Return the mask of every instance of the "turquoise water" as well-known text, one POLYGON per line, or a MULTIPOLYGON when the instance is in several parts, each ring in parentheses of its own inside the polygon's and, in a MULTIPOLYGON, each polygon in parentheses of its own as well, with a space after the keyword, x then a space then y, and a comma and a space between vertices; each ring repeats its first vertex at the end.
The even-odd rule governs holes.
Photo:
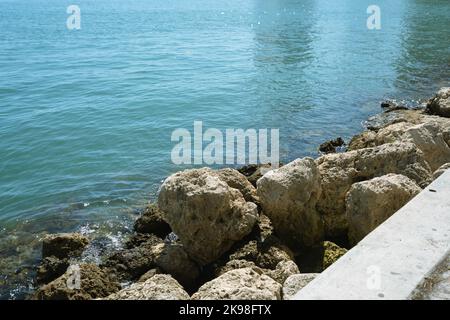
POLYGON ((448 0, 376 0, 381 9, 381 30, 367 30, 367 8, 374 1, 356 0, 311 1, 277 0, 228 0, 129 0, 70 0, 0 0, 0 298, 22 297, 29 289, 32 266, 38 260, 39 239, 44 233, 74 230, 100 234, 113 245, 129 227, 139 208, 154 198, 161 180, 172 172, 185 168, 171 164, 171 132, 178 127, 192 129, 194 120, 202 120, 205 128, 279 128, 281 161, 287 161, 302 156, 316 156, 318 143, 337 136, 347 138, 361 130, 361 123, 370 115, 379 111, 379 102, 387 97, 414 101, 431 95, 437 88, 450 84, 450 4, 448 0), (81 9, 81 30, 68 30, 66 7, 76 3, 81 9))

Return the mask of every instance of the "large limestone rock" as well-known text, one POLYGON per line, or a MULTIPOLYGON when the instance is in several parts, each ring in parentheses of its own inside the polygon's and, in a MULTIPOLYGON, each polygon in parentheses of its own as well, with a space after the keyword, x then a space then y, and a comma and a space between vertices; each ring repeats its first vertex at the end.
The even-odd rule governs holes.
POLYGON ((373 148, 361 149, 343 153, 324 155, 316 160, 322 179, 321 183, 322 187, 322 191, 317 207, 323 216, 327 236, 339 236, 347 233, 348 221, 345 212, 345 195, 354 183, 367 180, 390 173, 403 174, 416 182, 419 186, 423 187, 427 185, 431 182, 431 172, 428 163, 424 160, 422 152, 418 149, 416 145, 410 142, 397 142, 384 144, 373 148))
POLYGON ((169 275, 163 274, 156 274, 145 281, 136 283, 127 288, 123 289, 118 292, 108 296, 105 300, 189 300, 189 296, 179 283, 169 275))
POLYGON ((89 240, 84 236, 78 233, 60 233, 58 234, 50 234, 46 236, 43 240, 42 247, 42 254, 43 258, 52 256, 58 258, 63 259, 75 256, 80 255, 85 247, 89 244, 89 240))
POLYGON ((440 123, 436 121, 431 121, 411 127, 406 130, 401 138, 412 142, 423 152, 424 158, 428 163, 433 171, 438 169, 442 165, 450 161, 450 141, 447 141, 450 134, 450 120, 446 127, 442 127, 440 123))
POLYGON ((79 265, 73 265, 68 268, 67 272, 55 280, 43 286, 36 291, 33 298, 39 300, 87 300, 104 297, 116 292, 120 289, 120 284, 111 279, 108 273, 102 270, 98 266, 91 264, 81 264, 79 265))
POLYGON ((346 205, 347 215, 349 222, 349 239, 351 243, 355 244, 388 218, 404 205, 412 198, 420 192, 421 188, 413 181, 405 176, 396 174, 389 174, 384 176, 371 179, 371 180, 353 184, 346 196, 346 205))
POLYGON ((167 221, 178 236, 189 256, 201 265, 212 262, 228 250, 237 241, 241 239, 251 231, 258 218, 257 205, 251 202, 246 202, 241 192, 237 189, 231 187, 212 170, 207 168, 181 171, 166 179, 161 187, 158 202, 159 207, 163 212, 165 221, 167 221))
POLYGON ((450 116, 450 87, 444 87, 439 90, 435 97, 430 100, 427 105, 426 110, 429 114, 431 114, 449 118, 450 116))
POLYGON ((263 212, 269 217, 273 224, 276 234, 292 248, 310 246, 321 240, 323 236, 323 227, 321 218, 316 209, 316 204, 320 196, 321 191, 319 171, 313 159, 309 158, 305 158, 296 160, 278 169, 272 170, 267 173, 257 181, 257 190, 263 212))
POLYGON ((244 268, 230 271, 211 281, 204 284, 192 297, 193 300, 280 300, 281 296, 281 284, 280 284, 268 276, 263 274, 263 272, 257 268, 244 268))
POLYGON ((291 300, 295 295, 295 294, 317 277, 320 273, 306 273, 302 274, 294 274, 288 277, 284 283, 282 290, 282 299, 285 300, 291 300))

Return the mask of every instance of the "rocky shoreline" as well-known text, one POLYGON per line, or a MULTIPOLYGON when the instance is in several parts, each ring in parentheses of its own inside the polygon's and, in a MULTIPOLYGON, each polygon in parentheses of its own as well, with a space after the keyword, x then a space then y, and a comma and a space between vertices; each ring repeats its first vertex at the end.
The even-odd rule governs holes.
POLYGON ((323 144, 319 149, 325 153, 316 159, 308 158, 297 159, 279 168, 262 175, 260 166, 250 165, 238 170, 228 168, 217 170, 206 168, 185 170, 171 175, 161 185, 157 203, 149 204, 135 223, 134 230, 122 249, 109 253, 99 265, 80 262, 80 256, 92 240, 77 233, 48 235, 42 242, 42 258, 35 281, 38 288, 29 299, 139 299, 152 300, 195 299, 288 299, 343 255, 366 235, 399 209, 450 166, 450 88, 443 88, 422 108, 413 110, 391 102, 382 103, 383 111, 367 129, 346 144, 339 138, 323 144))

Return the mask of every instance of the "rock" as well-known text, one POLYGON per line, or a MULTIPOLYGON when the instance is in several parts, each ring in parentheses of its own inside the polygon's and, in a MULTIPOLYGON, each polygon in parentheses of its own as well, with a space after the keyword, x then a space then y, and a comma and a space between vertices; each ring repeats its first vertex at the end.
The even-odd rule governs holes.
POLYGON ((36 274, 36 283, 40 285, 41 284, 45 284, 51 282, 65 273, 70 264, 68 259, 60 259, 53 256, 49 256, 44 258, 38 268, 36 274))
POLYGON ((153 253, 155 256, 155 263, 162 271, 171 275, 185 287, 191 288, 195 283, 200 273, 197 265, 191 260, 181 244, 160 244, 153 247, 153 253))
POLYGON ((108 257, 105 260, 100 266, 112 274, 120 281, 127 281, 139 279, 142 275, 152 268, 156 267, 156 262, 155 262, 159 252, 153 249, 155 246, 164 242, 159 238, 151 234, 147 241, 142 242, 139 246, 122 249, 113 253, 108 257))
POLYGON ((349 223, 349 239, 352 244, 356 244, 358 242, 403 206, 411 199, 421 191, 421 188, 412 180, 402 175, 396 174, 390 174, 353 184, 346 196, 346 212, 349 223))
POLYGON ((294 274, 288 277, 284 283, 282 290, 283 301, 284 300, 291 300, 295 295, 295 294, 308 284, 310 282, 316 278, 319 274, 320 273, 306 273, 304 274, 294 274))
POLYGON ((408 108, 408 107, 403 105, 399 105, 396 101, 388 100, 381 102, 381 108, 382 108, 384 112, 390 112, 398 110, 407 110, 408 108))
POLYGON ((450 163, 447 163, 443 165, 439 168, 433 173, 433 180, 437 179, 439 176, 443 174, 446 170, 450 169, 450 163))
POLYGON ((368 131, 364 131, 361 133, 357 135, 353 136, 348 145, 347 148, 348 151, 356 150, 370 147, 374 147, 376 146, 375 141, 376 135, 377 135, 375 131, 370 130, 368 131))
POLYGON ((405 141, 414 143, 423 153, 424 158, 430 166, 431 170, 436 170, 441 165, 450 161, 450 121, 444 121, 431 117, 421 119, 423 123, 417 124, 406 122, 394 123, 382 128, 378 132, 364 135, 364 133, 357 138, 354 138, 350 144, 350 149, 354 150, 356 148, 374 146, 378 146, 387 143, 391 143, 397 141, 405 141), (364 142, 360 139, 365 139, 364 142))
POLYGON ((239 172, 243 174, 254 187, 256 187, 257 180, 263 176, 266 172, 272 169, 270 164, 249 164, 238 169, 239 172))
POLYGON ((281 297, 281 284, 280 284, 271 278, 263 274, 261 270, 250 268, 244 268, 230 271, 211 281, 204 284, 192 297, 193 300, 279 300, 281 297))
POLYGON ((51 234, 44 237, 42 245, 42 254, 43 258, 53 256, 57 258, 63 259, 80 255, 84 249, 89 243, 89 239, 80 234, 76 233, 61 233, 59 234, 51 234))
POLYGON ((218 277, 230 271, 238 269, 247 268, 258 268, 255 264, 254 262, 245 260, 230 260, 223 266, 217 268, 215 272, 215 276, 218 277))
POLYGON ((424 158, 428 163, 433 171, 438 169, 443 164, 450 162, 450 149, 449 142, 447 141, 447 135, 450 135, 450 121, 444 129, 438 121, 430 121, 425 123, 413 126, 407 129, 402 136, 402 139, 413 142, 423 153, 424 158))
POLYGON ((229 255, 229 260, 245 260, 254 262, 258 266, 262 268, 275 269, 280 261, 288 261, 293 259, 293 254, 286 246, 282 245, 276 237, 273 236, 262 242, 256 240, 252 240, 239 247, 229 255))
POLYGON ((277 266, 275 270, 269 270, 265 272, 264 273, 276 281, 281 284, 284 284, 285 281, 289 276, 300 273, 300 271, 297 265, 291 260, 287 260, 289 261, 280 261, 277 266))
POLYGON ((153 268, 155 269, 151 269, 145 273, 139 278, 137 282, 144 282, 151 278, 152 277, 157 274, 161 274, 162 273, 160 269, 158 268, 153 268))
POLYGON ((216 270, 216 278, 230 271, 238 269, 249 268, 256 270, 260 273, 268 276, 281 284, 291 275, 295 274, 300 273, 297 265, 291 260, 284 260, 279 262, 275 269, 271 270, 272 269, 261 268, 257 266, 254 262, 245 260, 230 260, 226 265, 221 267, 216 270))
POLYGON ((450 87, 445 87, 440 89, 437 93, 427 104, 426 108, 426 112, 433 115, 436 115, 449 118, 450 116, 450 87))
POLYGON ((257 220, 258 214, 256 203, 246 202, 239 190, 229 187, 214 171, 208 168, 181 171, 166 179, 161 187, 158 199, 158 204, 164 215, 164 219, 169 223, 173 230, 178 236, 189 256, 201 265, 214 261, 231 248, 234 243, 250 233, 257 220))
POLYGON ((347 249, 343 248, 332 242, 328 241, 324 241, 324 242, 318 245, 303 251, 296 257, 296 261, 302 271, 306 273, 319 273, 323 271, 336 261, 347 252, 347 249))
POLYGON ((98 266, 91 264, 79 264, 81 265, 71 266, 62 276, 38 289, 35 293, 33 298, 39 300, 87 300, 105 297, 119 290, 120 289, 120 285, 109 277, 108 273, 102 270, 98 266), (79 277, 78 279, 77 272, 79 272, 79 277), (77 278, 79 282, 77 285, 77 278))
POLYGON ((136 221, 134 225, 134 230, 138 233, 150 233, 162 238, 166 237, 171 231, 170 226, 163 220, 161 212, 155 204, 149 204, 146 208, 140 217, 136 221))
POLYGON ((343 146, 345 144, 343 139, 341 137, 335 138, 337 139, 327 141, 323 143, 319 146, 319 151, 323 152, 324 153, 334 153, 336 152, 336 148, 339 147, 343 146))
POLYGON ((245 200, 257 204, 260 202, 256 193, 256 188, 249 182, 245 176, 238 171, 234 169, 229 168, 225 168, 217 171, 217 173, 220 179, 227 183, 229 187, 237 189, 241 192, 245 200))
POLYGON ((345 195, 354 183, 367 180, 390 173, 403 174, 416 182, 419 186, 423 187, 427 185, 431 182, 431 172, 428 164, 423 157, 423 153, 419 150, 415 144, 408 142, 395 142, 381 145, 373 148, 368 148, 342 153, 324 155, 316 160, 322 179, 321 181, 322 191, 320 199, 317 203, 317 208, 322 215, 325 225, 325 232, 328 237, 334 237, 346 235, 348 227, 348 221, 345 212, 345 195))
POLYGON ((257 191, 263 211, 272 221, 276 234, 292 249, 297 247, 310 246, 320 241, 323 236, 323 227, 321 217, 315 208, 321 192, 320 179, 319 171, 313 159, 309 158, 305 158, 296 160, 278 169, 272 170, 267 173, 257 181, 257 191))
POLYGON ((332 242, 328 241, 324 241, 323 246, 324 250, 323 257, 323 270, 327 269, 330 266, 335 262, 347 252, 347 249, 339 247, 339 246, 332 242))
POLYGON ((161 274, 157 274, 143 282, 139 282, 131 285, 130 287, 123 289, 116 293, 110 295, 104 300, 189 300, 189 296, 187 293, 179 283, 169 275, 161 274))

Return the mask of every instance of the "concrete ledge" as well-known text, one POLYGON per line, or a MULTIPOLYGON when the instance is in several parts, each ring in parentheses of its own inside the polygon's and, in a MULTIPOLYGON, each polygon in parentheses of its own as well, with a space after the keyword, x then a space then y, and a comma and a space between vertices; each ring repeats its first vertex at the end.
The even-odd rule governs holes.
POLYGON ((295 295, 293 299, 410 299, 415 290, 426 276, 432 273, 441 262, 445 260, 450 251, 450 170, 447 171, 386 221, 368 235, 345 255, 295 295))

